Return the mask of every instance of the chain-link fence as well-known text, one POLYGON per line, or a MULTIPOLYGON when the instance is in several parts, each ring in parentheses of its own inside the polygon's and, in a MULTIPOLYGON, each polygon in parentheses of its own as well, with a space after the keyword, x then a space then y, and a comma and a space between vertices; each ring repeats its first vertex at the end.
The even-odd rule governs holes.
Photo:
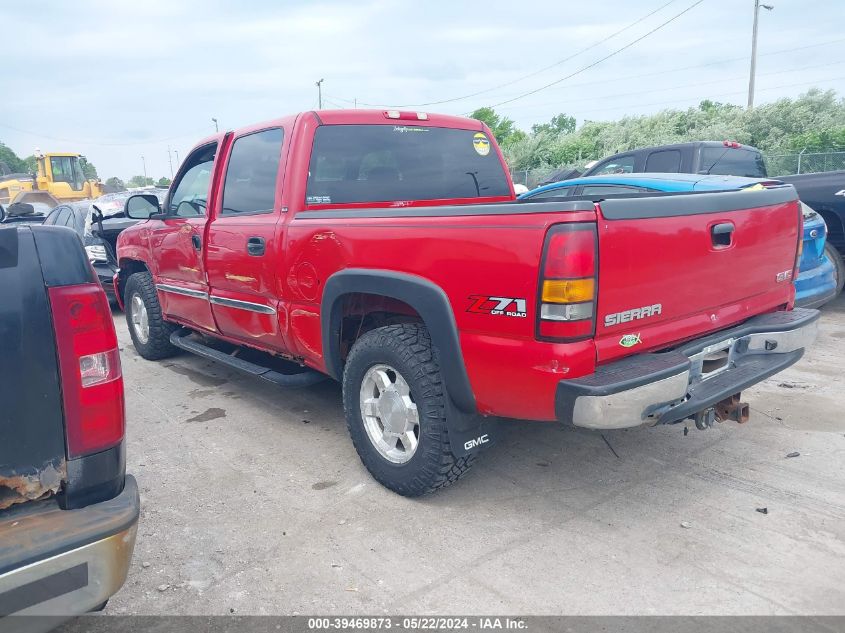
MULTIPOLYGON (((797 174, 845 170, 845 150, 835 152, 814 153, 806 152, 787 154, 772 154, 764 153, 768 175, 773 177, 797 174)), ((511 175, 514 183, 525 185, 528 189, 532 189, 544 183, 555 173, 561 171, 564 167, 557 168, 544 168, 524 170, 510 169, 511 175)))
POLYGON ((768 174, 772 176, 778 176, 833 171, 845 169, 845 151, 840 152, 814 153, 803 152, 795 154, 765 154, 768 174))

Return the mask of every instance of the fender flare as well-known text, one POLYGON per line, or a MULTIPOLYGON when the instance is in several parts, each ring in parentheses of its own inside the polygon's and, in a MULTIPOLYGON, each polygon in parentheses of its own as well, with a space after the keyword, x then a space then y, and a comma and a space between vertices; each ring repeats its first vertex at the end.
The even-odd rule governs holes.
POLYGON ((415 275, 375 269, 344 269, 330 276, 325 285, 321 302, 321 325, 323 350, 327 373, 337 380, 341 380, 343 372, 340 348, 342 296, 352 293, 365 293, 389 297, 406 303, 416 310, 423 320, 440 355, 442 371, 450 399, 461 412, 468 414, 476 414, 476 403, 462 355, 456 322, 448 297, 442 289, 430 281, 415 275))

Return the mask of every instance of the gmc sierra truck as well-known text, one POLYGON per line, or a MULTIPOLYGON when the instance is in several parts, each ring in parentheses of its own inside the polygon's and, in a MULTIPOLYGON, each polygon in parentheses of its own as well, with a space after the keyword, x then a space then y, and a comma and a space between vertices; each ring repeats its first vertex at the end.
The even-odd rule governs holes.
POLYGON ((816 333, 818 312, 795 309, 792 280, 800 254, 802 217, 794 188, 778 184, 757 191, 582 197, 560 202, 517 203, 503 157, 488 128, 477 120, 415 112, 354 110, 308 112, 212 136, 200 142, 185 159, 162 206, 153 195, 128 198, 126 216, 144 220, 120 234, 117 243, 119 270, 114 279, 135 348, 146 359, 162 359, 183 348, 281 385, 305 384, 326 374, 342 383, 346 424, 359 456, 375 479, 398 494, 418 496, 453 482, 469 468, 479 450, 495 439, 498 418, 562 422, 592 429, 613 429, 693 420, 703 429, 722 419, 746 420, 748 409, 739 392, 798 361, 816 333))
POLYGON ((58 624, 63 618, 100 608, 123 585, 132 555, 139 512, 139 493, 134 479, 125 473, 124 430, 124 394, 116 335, 108 301, 93 272, 78 236, 68 228, 16 225, 0 229, 0 430, 0 620, 0 630, 44 630, 58 624), (16 616, 52 616, 19 620, 16 616))

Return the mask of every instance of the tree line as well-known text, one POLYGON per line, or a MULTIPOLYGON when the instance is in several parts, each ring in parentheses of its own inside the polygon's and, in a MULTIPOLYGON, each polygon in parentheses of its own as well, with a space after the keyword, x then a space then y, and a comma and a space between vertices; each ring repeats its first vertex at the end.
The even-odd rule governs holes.
POLYGON ((845 101, 833 90, 813 89, 793 99, 786 98, 750 109, 737 105, 706 100, 685 110, 668 109, 652 115, 626 116, 616 121, 584 121, 577 127, 575 117, 560 113, 545 124, 534 124, 529 132, 518 129, 513 120, 500 115, 490 108, 480 108, 469 116, 486 122, 502 148, 509 166, 517 170, 569 167, 583 167, 585 163, 619 152, 642 147, 692 141, 717 140, 732 140, 755 147, 767 153, 784 154, 819 151, 845 151, 845 101))

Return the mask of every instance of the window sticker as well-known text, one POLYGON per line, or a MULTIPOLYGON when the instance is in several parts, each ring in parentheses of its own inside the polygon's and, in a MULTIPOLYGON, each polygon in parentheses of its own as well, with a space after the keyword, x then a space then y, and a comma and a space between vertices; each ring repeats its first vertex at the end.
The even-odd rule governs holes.
POLYGON ((473 146, 476 152, 481 156, 487 156, 490 151, 490 142, 486 135, 481 132, 479 132, 473 135, 473 146))
POLYGON ((331 204, 331 196, 307 196, 306 203, 311 204, 331 204))

